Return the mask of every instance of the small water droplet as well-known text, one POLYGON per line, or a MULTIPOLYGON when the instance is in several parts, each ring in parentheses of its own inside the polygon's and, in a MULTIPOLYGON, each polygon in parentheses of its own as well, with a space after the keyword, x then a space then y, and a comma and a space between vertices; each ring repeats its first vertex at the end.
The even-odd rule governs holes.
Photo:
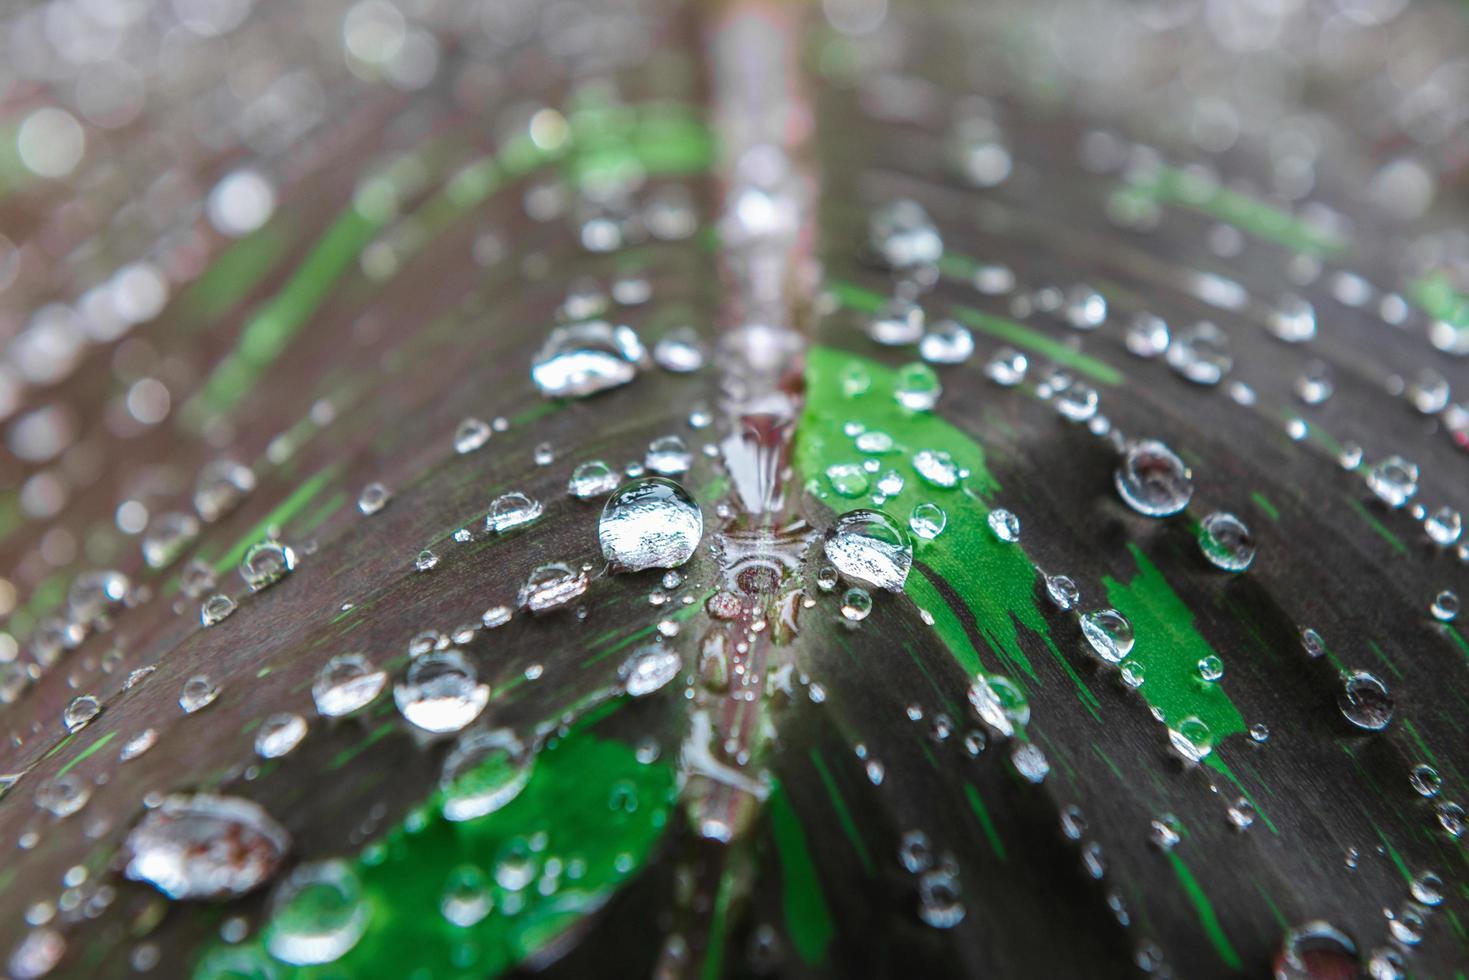
POLYGON ((485 520, 485 527, 487 531, 497 534, 503 534, 537 520, 542 515, 542 504, 523 493, 513 491, 498 496, 491 504, 485 520))
POLYGON ((585 592, 589 583, 585 573, 560 562, 552 562, 538 566, 532 570, 517 596, 518 604, 534 614, 542 613, 566 604, 585 592))
POLYGON ((282 757, 291 752, 303 739, 307 733, 307 723, 302 716, 293 712, 279 712, 265 717, 257 731, 254 743, 255 752, 261 759, 273 759, 282 757))
POLYGON ((894 397, 901 406, 915 412, 925 412, 931 410, 937 403, 942 393, 942 386, 935 372, 928 365, 920 363, 912 363, 899 368, 895 379, 894 397))
POLYGON ((1125 334, 1125 343, 1128 350, 1135 356, 1142 358, 1153 358, 1166 351, 1170 341, 1170 334, 1166 321, 1152 313, 1142 312, 1135 315, 1130 322, 1125 334))
POLYGON ((1201 761, 1211 753, 1213 745, 1213 735, 1207 724, 1195 716, 1188 716, 1179 722, 1177 726, 1169 728, 1169 741, 1175 751, 1187 761, 1196 763, 1201 761))
POLYGON ((1202 321, 1178 332, 1167 349, 1166 358, 1168 365, 1186 379, 1200 385, 1216 385, 1232 369, 1233 359, 1229 353, 1226 335, 1212 322, 1202 321))
POLYGON ((846 619, 852 622, 859 622, 866 619, 872 608, 872 597, 865 589, 854 587, 845 592, 842 601, 841 612, 846 619))
POLYGON ((251 591, 259 591, 277 582, 296 568, 297 560, 294 549, 276 540, 269 539, 249 547, 241 562, 240 573, 251 591))
POLYGON ((196 674, 189 678, 182 687, 178 700, 180 706, 186 714, 192 714, 212 704, 221 693, 221 689, 205 674, 196 674))
POLYGON ((987 522, 992 532, 1001 540, 1007 542, 1014 542, 1019 540, 1020 534, 1020 521, 1012 512, 1002 508, 996 508, 988 513, 987 522))
POLYGON ((236 611, 236 604, 232 598, 227 595, 217 593, 205 599, 200 605, 200 620, 203 627, 211 627, 226 619, 236 611))
POLYGON ((334 656, 322 668, 312 685, 312 696, 318 712, 325 717, 343 717, 367 705, 379 695, 386 683, 386 675, 362 654, 349 653, 334 656))
POLYGON ((295 966, 309 966, 332 963, 354 947, 366 930, 371 910, 363 895, 361 882, 352 867, 344 860, 334 859, 300 865, 291 872, 272 898, 269 922, 264 931, 266 947, 273 958, 295 966))
POLYGON ((586 500, 613 492, 619 486, 620 476, 605 461, 593 460, 578 465, 574 470, 568 484, 568 493, 579 500, 586 500))
POLYGON ((428 653, 411 661, 402 681, 394 686, 394 701, 403 717, 414 725, 426 731, 439 734, 461 730, 477 717, 489 702, 490 686, 478 682, 476 669, 460 651, 451 649, 428 653))
POLYGON ((929 363, 949 365, 960 364, 968 360, 974 351, 973 337, 968 328, 950 318, 933 324, 924 334, 919 343, 919 353, 921 358, 929 363))
POLYGON ((1452 622, 1457 616, 1460 609, 1460 600, 1456 593, 1450 590, 1442 590, 1435 595, 1430 605, 1430 611, 1433 617, 1442 622, 1452 622))
POLYGON ((1014 387, 1024 381, 1028 368, 1027 356, 1011 347, 1002 347, 994 352, 986 364, 985 373, 989 379, 1004 387, 1014 387))
POLYGON ((1406 505, 1418 491, 1419 467, 1399 456, 1393 455, 1375 464, 1364 477, 1370 490, 1390 508, 1399 509, 1406 505))
POLYGON ((677 653, 660 644, 652 644, 636 652, 621 668, 619 674, 627 693, 634 697, 641 697, 655 692, 675 679, 683 663, 677 653))
POLYGON ((373 482, 366 485, 362 490, 358 499, 358 508, 363 515, 372 515, 381 510, 391 500, 391 494, 385 485, 379 482, 373 482))
POLYGON ((63 723, 68 733, 75 733, 83 728, 100 714, 102 710, 102 705, 96 696, 88 694, 78 696, 72 699, 63 712, 63 723))
POLYGON ((706 355, 701 337, 692 326, 680 326, 670 331, 656 342, 653 352, 653 359, 658 366, 667 371, 675 373, 687 373, 696 371, 704 366, 706 355))
POLYGON ((943 509, 936 504, 929 502, 922 502, 915 505, 910 514, 909 525, 915 536, 925 540, 933 540, 946 528, 947 516, 943 509))
POLYGON ((1066 611, 1070 610, 1078 604, 1081 597, 1079 588, 1069 576, 1057 574, 1045 576, 1045 585, 1048 597, 1057 608, 1066 611))

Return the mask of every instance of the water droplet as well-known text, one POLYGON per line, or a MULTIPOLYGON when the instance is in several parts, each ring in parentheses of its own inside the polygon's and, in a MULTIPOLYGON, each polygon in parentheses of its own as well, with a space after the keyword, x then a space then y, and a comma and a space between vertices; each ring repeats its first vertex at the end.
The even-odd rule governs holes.
POLYGON ((936 404, 942 392, 942 386, 935 372, 927 364, 914 363, 899 367, 895 381, 894 396, 901 406, 915 412, 925 412, 931 410, 936 404))
POLYGON ((1421 871, 1410 880, 1410 892, 1414 900, 1426 906, 1435 907, 1441 904, 1444 900, 1443 882, 1440 876, 1431 871, 1421 871))
POLYGON ((1065 316, 1069 326, 1079 330, 1095 330, 1105 322, 1107 315, 1107 303, 1105 297, 1090 285, 1079 283, 1068 288, 1066 295, 1065 316))
POLYGON ((1227 337, 1216 325, 1208 321, 1202 321, 1179 332, 1167 349, 1166 358, 1168 364, 1179 374, 1188 380, 1201 385, 1216 385, 1231 369, 1234 361, 1228 351, 1227 337))
POLYGON ((620 482, 619 476, 606 462, 599 460, 594 460, 580 464, 574 469, 568 484, 568 492, 577 499, 586 500, 613 492, 620 482))
POLYGON ((1309 628, 1303 628, 1300 633, 1303 650, 1309 658, 1314 659, 1321 657, 1325 651, 1325 642, 1316 630, 1309 628))
POLYGON ((1012 512, 1002 508, 996 508, 988 513, 987 522, 992 532, 1002 541, 1011 542, 1018 541, 1020 536, 1020 521, 1012 512))
POLYGON ((513 615, 513 609, 505 604, 487 608, 481 615, 481 624, 486 629, 495 629, 510 621, 513 615))
POLYGON ((865 590, 854 586, 845 592, 842 601, 841 612, 846 619, 853 622, 859 622, 866 619, 870 613, 873 605, 871 595, 865 590))
POLYGON ((1199 546, 1205 558, 1213 565, 1226 571, 1241 572, 1249 568, 1253 561, 1256 548, 1253 536, 1248 527, 1235 515, 1224 512, 1214 512, 1205 517, 1201 523, 1198 536, 1199 546))
POLYGON ((272 899, 269 922, 264 931, 266 947, 273 958, 298 967, 333 963, 356 945, 367 927, 371 910, 363 895, 360 880, 349 864, 341 860, 328 860, 298 866, 283 882, 272 899))
POLYGON ((1442 622, 1452 622, 1457 616, 1460 609, 1460 600, 1456 593, 1450 590, 1442 590, 1436 594, 1430 606, 1430 611, 1433 617, 1442 622))
POLYGON ((692 454, 684 440, 676 435, 668 435, 656 439, 651 442, 645 455, 644 464, 651 472, 665 476, 678 476, 687 472, 692 464, 692 454))
POLYGON ((1240 831, 1246 831, 1254 824, 1256 813, 1254 805, 1246 798, 1241 796, 1227 807, 1227 817, 1231 826, 1240 831))
POLYGON ((491 426, 479 418, 467 417, 461 421, 455 431, 453 441, 455 452, 459 454, 467 454, 482 448, 490 438, 492 433, 491 426))
POLYGON ((1297 397, 1307 405, 1318 405, 1328 400, 1334 392, 1334 383, 1330 369, 1327 365, 1319 361, 1312 361, 1307 363, 1302 373, 1295 379, 1294 388, 1297 397))
POLYGON ((1107 608, 1088 612, 1081 617, 1080 623, 1084 636, 1094 651, 1108 663, 1117 664, 1127 657, 1132 650, 1135 642, 1133 628, 1129 620, 1117 609, 1107 608))
POLYGON ((947 516, 942 508, 932 502, 923 502, 915 505, 910 514, 909 525, 914 534, 921 539, 928 540, 934 539, 946 528, 947 516))
POLYGON ((198 520, 192 515, 180 512, 166 512, 152 519, 142 540, 141 549, 146 564, 151 568, 162 568, 172 563, 198 536, 200 526, 198 520))
POLYGON ((68 733, 75 733, 83 728, 100 714, 102 710, 102 705, 96 696, 88 694, 76 697, 68 704, 63 713, 63 723, 68 733))
POLYGON ((1125 334, 1125 343, 1128 350, 1134 355, 1141 358, 1153 358, 1166 351, 1170 341, 1170 335, 1166 321, 1152 313, 1142 312, 1134 316, 1130 322, 1125 334))
POLYGON ((1137 512, 1150 517, 1163 517, 1178 513, 1188 505, 1193 493, 1192 475, 1190 469, 1170 448, 1160 441, 1148 439, 1134 443, 1126 452, 1114 475, 1115 484, 1122 500, 1137 512))
POLYGON ((843 497, 852 498, 863 496, 869 490, 869 480, 861 465, 854 463, 836 463, 826 469, 826 477, 834 492, 843 497))
POLYGON ((1416 409, 1424 415, 1434 415, 1445 410, 1451 397, 1451 389, 1448 380, 1434 369, 1425 367, 1416 372, 1412 381, 1407 387, 1407 397, 1416 409))
POLYGON ((385 485, 379 482, 373 482, 366 485, 361 492, 358 499, 358 508, 363 515, 372 515, 381 510, 391 500, 391 494, 385 485))
POLYGON ((1004 387, 1013 387, 1024 381, 1028 367, 1027 356, 1011 347, 1002 347, 994 352, 986 364, 985 373, 989 379, 1004 387))
POLYGON ((1458 541, 1462 533, 1462 519, 1459 511, 1447 506, 1443 506, 1428 514, 1424 521, 1424 527, 1431 540, 1440 547, 1445 548, 1450 547, 1458 541))
POLYGON ((687 373, 696 371, 704 366, 706 355, 701 338, 696 330, 689 326, 675 327, 656 342, 653 352, 653 359, 658 366, 667 371, 677 373, 687 373))
POLYGON ((1163 851, 1169 851, 1181 841, 1181 834, 1182 826, 1175 814, 1167 813, 1160 818, 1150 821, 1149 832, 1149 840, 1152 845, 1163 851))
POLYGON ((1141 687, 1145 681, 1145 672, 1142 664, 1135 660, 1127 660, 1122 663, 1119 675, 1123 683, 1129 688, 1135 690, 1141 687))
POLYGON ((912 563, 912 546, 902 528, 884 513, 860 509, 844 514, 836 520, 825 536, 824 552, 828 560, 845 576, 871 586, 901 592, 912 563))
POLYGON ((1465 828, 1465 810, 1458 804, 1451 801, 1446 801, 1438 804, 1435 809, 1441 827, 1452 837, 1457 839, 1463 835, 1465 828))
POLYGON ((1370 490, 1390 508, 1401 509, 1418 491, 1419 467, 1399 456, 1393 455, 1375 464, 1366 475, 1366 482, 1370 490))
POLYGON ((1200 676, 1205 682, 1216 682, 1223 678, 1224 670, 1224 662, 1217 656, 1211 654, 1200 659, 1196 665, 1200 676))
POLYGON ((1174 750, 1187 761, 1196 763, 1201 761, 1211 753, 1213 744, 1213 735, 1206 723, 1194 715, 1185 718, 1175 727, 1169 727, 1169 741, 1174 750))
POLYGON ((292 712, 279 712, 265 717, 257 731, 254 746, 256 754, 263 759, 272 759, 284 756, 290 752, 300 743, 307 733, 307 723, 300 715, 292 712))
POLYGON ((205 465, 198 475, 194 495, 194 506, 200 517, 207 522, 214 522, 231 510, 248 494, 254 489, 256 482, 253 472, 247 467, 230 459, 220 459, 205 465))
POLYGON ((691 558, 702 537, 703 529, 702 513, 690 495, 678 484, 662 478, 650 477, 629 483, 611 496, 605 505, 598 524, 598 536, 604 558, 618 571, 639 571, 651 568, 673 568, 683 565, 691 558))
POLYGON ((679 673, 682 663, 677 653, 659 644, 652 644, 636 652, 620 669, 619 675, 628 694, 634 697, 641 697, 657 691, 672 681, 679 673))
POLYGON ((946 451, 925 449, 914 454, 913 467, 926 482, 935 487, 947 489, 957 486, 961 476, 961 471, 958 465, 946 451))
POLYGON ((1423 763, 1415 765, 1410 772, 1409 781, 1415 792, 1426 798, 1431 798, 1437 796, 1441 789, 1443 780, 1441 775, 1433 766, 1423 763))
POLYGON ((148 811, 130 832, 124 845, 128 858, 125 873, 130 880, 147 882, 172 899, 217 899, 242 895, 266 883, 278 872, 291 842, 288 833, 259 804, 236 797, 204 793, 166 796, 160 805, 148 811))
POLYGON ((446 819, 457 822, 475 819, 499 810, 519 795, 529 781, 536 757, 508 729, 468 732, 460 738, 446 759, 440 781, 443 798, 443 813, 446 819))
POLYGON ((646 356, 637 334, 628 326, 614 326, 604 321, 595 320, 555 328, 535 357, 532 368, 532 379, 545 397, 580 398, 628 383, 635 377, 646 356))
POLYGON ((205 674, 195 674, 184 683, 178 699, 179 705, 186 714, 192 714, 210 705, 217 699, 221 692, 220 688, 205 674))
POLYGON ((49 974, 60 962, 66 952, 66 942, 61 933, 49 928, 36 928, 28 932, 25 937, 13 950, 8 960, 8 970, 13 980, 36 980, 49 974))
POLYGON ((1070 577, 1063 575, 1046 575, 1045 580, 1045 585, 1048 597, 1055 606, 1064 611, 1070 610, 1078 604, 1081 596, 1079 588, 1070 577))
POLYGON ((1354 671, 1344 675, 1342 689, 1338 696, 1338 706, 1345 718, 1355 726, 1366 731, 1379 731, 1387 727, 1393 715, 1394 705, 1390 692, 1382 681, 1367 671, 1354 671))
POLYGON ((296 568, 297 558, 293 549, 276 540, 269 539, 251 546, 246 552, 240 565, 240 574, 252 591, 259 591, 277 582, 296 568))
POLYGON ((899 847, 899 859, 905 869, 910 873, 917 874, 929 869, 933 863, 932 847, 926 834, 920 830, 910 830, 903 835, 899 847))
POLYGON ((871 215, 869 225, 870 242, 874 250, 891 266, 898 269, 907 269, 917 266, 934 265, 943 254, 943 241, 936 227, 923 207, 911 199, 897 199, 877 208, 871 215))
POLYGON ((216 625, 234 613, 237 607, 233 599, 227 595, 221 594, 214 594, 205 599, 200 608, 200 621, 202 626, 207 628, 216 625))
POLYGON ((469 928, 484 919, 492 909, 493 903, 489 879, 480 869, 472 865, 464 865, 452 871, 440 900, 440 912, 449 923, 462 928, 469 928))
POLYGON ((901 299, 895 299, 888 302, 884 308, 872 318, 867 327, 869 336, 877 343, 890 346, 900 346, 916 343, 922 335, 925 321, 923 310, 917 304, 901 299))
POLYGON ((537 501, 520 492, 509 492, 496 497, 491 504, 485 520, 486 530, 497 534, 504 534, 515 528, 526 525, 538 519, 542 513, 542 505, 537 501))
POLYGON ((152 728, 147 728, 125 744, 119 754, 119 763, 125 763, 144 754, 156 744, 159 738, 157 730, 152 728))
POLYGON ((1313 307, 1306 299, 1294 294, 1285 294, 1266 320, 1267 327, 1274 336, 1289 343, 1303 343, 1314 338, 1317 332, 1316 315, 1313 307))
POLYGON ((1031 715, 1029 704, 1024 692, 1015 682, 1001 675, 985 675, 981 674, 972 682, 967 692, 968 700, 982 721, 1002 737, 1013 737, 1017 728, 1022 728, 1029 722, 1031 715))
POLYGON ((1088 385, 1079 383, 1073 383, 1065 387, 1056 397, 1055 406, 1059 414, 1073 422, 1085 422, 1094 418, 1097 414, 1099 403, 1099 397, 1095 389, 1088 385))
POLYGON ((953 320, 946 319, 938 322, 928 329, 919 342, 919 353, 921 358, 929 363, 949 365, 965 363, 975 351, 973 337, 969 329, 953 320))
POLYGON ((960 882, 957 874, 947 869, 936 869, 924 873, 919 880, 919 916, 922 921, 933 928, 946 929, 955 927, 963 920, 965 913, 960 882))
POLYGON ((386 675, 362 654, 349 653, 334 656, 322 668, 312 685, 312 696, 318 712, 324 717, 342 717, 352 713, 367 705, 379 695, 386 683, 386 675))
POLYGON ((91 789, 75 773, 63 773, 41 784, 37 789, 35 799, 37 805, 59 819, 67 817, 81 810, 90 801, 91 789))
POLYGON ((394 686, 394 699, 400 713, 412 724, 426 731, 439 734, 461 730, 477 717, 489 703, 490 687, 478 682, 476 669, 461 652, 452 649, 428 653, 410 662, 403 680, 394 686))
POLYGON ((1343 932, 1324 920, 1316 920, 1291 929, 1286 935, 1274 963, 1274 976, 1279 980, 1314 980, 1325 977, 1349 977, 1357 975, 1358 952, 1355 943, 1343 932))
POLYGON ((518 594, 517 601, 520 606, 535 614, 551 610, 567 603, 585 592, 589 584, 586 574, 560 562, 554 562, 541 565, 533 569, 518 594))
POLYGON ((1017 773, 1027 781, 1036 784, 1043 782, 1050 772, 1049 761, 1040 746, 1032 742, 1017 742, 1012 747, 1010 757, 1011 763, 1017 773))

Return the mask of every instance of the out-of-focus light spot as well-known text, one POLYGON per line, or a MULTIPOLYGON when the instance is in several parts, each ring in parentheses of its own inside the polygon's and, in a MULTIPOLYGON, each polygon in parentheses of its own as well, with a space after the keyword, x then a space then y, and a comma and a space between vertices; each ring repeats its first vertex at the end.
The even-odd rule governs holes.
MULTIPOLYGON (((16 590, 12 582, 6 578, 0 578, 0 616, 7 616, 14 610, 17 596, 16 590)), ((0 634, 10 641, 13 646, 14 640, 7 634, 0 634)), ((12 656, 6 659, 0 651, 0 660, 13 659, 13 649, 12 656)), ((4 640, 0 640, 1 645, 4 640)))
POLYGON ((864 35, 875 31, 887 17, 888 9, 888 0, 823 0, 822 5, 823 11, 828 21, 836 30, 848 35, 864 35))
POLYGON ((34 111, 23 120, 17 132, 17 147, 22 163, 39 177, 62 178, 72 173, 81 161, 85 148, 85 134, 81 126, 70 113, 56 107, 46 107, 34 111))
POLYGON ((555 109, 543 108, 532 115, 529 125, 529 134, 532 141, 539 149, 549 152, 557 150, 565 143, 569 130, 565 117, 555 109))
POLYGON ((220 233, 232 237, 239 237, 259 229, 271 218, 276 206, 276 192, 270 181, 256 170, 242 169, 228 174, 216 184, 208 196, 207 209, 209 221, 220 233))
POLYGON ((158 380, 151 378, 144 378, 132 384, 127 396, 127 406, 130 413, 139 423, 146 425, 154 425, 165 420, 171 407, 171 399, 167 388, 158 380))
POLYGON ((141 533, 146 528, 149 518, 149 512, 146 506, 139 501, 130 499, 120 504, 116 510, 115 521, 119 530, 128 535, 135 535, 141 533))
POLYGON ((343 42, 349 57, 373 66, 385 64, 397 56, 403 47, 407 32, 405 19, 396 6, 383 0, 363 0, 349 9, 343 20, 343 42))
POLYGON ((65 485, 55 473, 48 471, 42 471, 31 476, 22 486, 20 493, 20 502, 23 510, 28 516, 44 519, 55 515, 65 506, 68 491, 65 485))
POLYGON ((166 304, 168 297, 168 285, 164 277, 157 267, 147 262, 137 262, 121 267, 111 280, 113 305, 119 317, 129 324, 143 323, 157 316, 166 304))

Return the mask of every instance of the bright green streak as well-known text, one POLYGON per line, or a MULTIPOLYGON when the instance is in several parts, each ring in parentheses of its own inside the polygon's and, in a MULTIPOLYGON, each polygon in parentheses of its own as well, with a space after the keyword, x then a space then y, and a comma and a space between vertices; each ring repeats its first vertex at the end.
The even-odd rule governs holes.
POLYGON ((781 863, 785 919, 788 932, 799 956, 809 967, 825 961, 828 947, 835 934, 835 928, 799 818, 783 791, 778 790, 771 797, 769 802, 772 829, 781 863))
POLYGON ((812 748, 810 758, 831 800, 841 827, 856 851, 866 873, 870 876, 874 873, 872 858, 858 832, 856 825, 835 781, 818 750, 812 748))
POLYGON ((1469 330, 1469 298, 1455 289, 1449 277, 1440 272, 1435 272, 1415 280, 1409 284, 1409 295, 1426 314, 1451 325, 1462 331, 1469 330))
POLYGON ((219 560, 213 563, 216 573, 221 574, 238 565, 246 552, 251 546, 264 540, 269 528, 283 526, 302 511, 321 491, 335 472, 335 467, 328 467, 305 482, 247 533, 235 542, 219 560))
POLYGON ((104 747, 118 734, 115 730, 101 737, 68 762, 58 771, 57 776, 63 775, 80 763, 104 747))
POLYGON ((339 278, 346 272, 362 250, 386 223, 386 214, 369 218, 350 205, 320 238, 281 291, 257 309, 244 328, 236 348, 215 369, 198 396, 205 408, 217 412, 225 412, 249 392, 258 378, 277 357, 322 304, 339 278))
POLYGON ((964 306, 956 306, 951 310, 956 318, 970 327, 1019 347, 1038 353, 1099 383, 1111 386, 1120 385, 1125 379, 1121 372, 1101 360, 1078 352, 1046 335, 1014 321, 964 306))
POLYGON ((1196 909, 1201 925, 1222 961, 1232 970, 1238 971, 1243 968, 1242 960, 1225 933, 1211 904, 1196 879, 1177 854, 1169 852, 1168 858, 1187 896, 1196 909))
POLYGON ((1216 746, 1226 735, 1246 731, 1243 718, 1223 690, 1223 681, 1205 682, 1199 675, 1198 662, 1215 652, 1194 627, 1194 617, 1163 576, 1134 543, 1128 545, 1139 573, 1126 585, 1108 576, 1103 580, 1110 603, 1127 617, 1134 629, 1137 644, 1131 658, 1143 668, 1144 682, 1140 690, 1150 705, 1160 710, 1169 724, 1174 727, 1191 714, 1207 724, 1216 746))
POLYGON ((934 618, 934 629, 966 673, 1002 669, 1015 680, 1038 677, 1022 643, 1022 632, 1037 634, 1056 661, 1071 678, 1080 702, 1094 715, 1099 702, 1052 641, 1047 620, 1036 602, 1036 570, 1020 545, 999 540, 988 528, 989 501, 1000 488, 986 468, 984 450, 970 436, 935 414, 909 411, 896 402, 897 372, 873 361, 832 348, 814 347, 807 356, 805 408, 796 441, 796 464, 810 491, 837 512, 863 507, 882 510, 905 528, 916 504, 935 503, 947 514, 945 530, 933 541, 915 541, 915 562, 926 566, 957 595, 952 604, 920 567, 910 572, 904 589, 910 598, 934 618), (864 457, 843 429, 851 421, 860 422, 868 432, 884 432, 894 440, 894 452, 867 455, 896 470, 904 479, 904 489, 877 505, 871 497, 842 497, 823 476, 832 464, 861 463, 864 457), (970 471, 961 488, 940 488, 929 485, 913 467, 913 455, 924 449, 947 451, 957 465, 970 471), (867 379, 866 392, 849 397, 843 383, 855 374, 867 379), (985 664, 971 636, 972 628, 1001 662, 985 664))
POLYGON ((1252 500, 1271 521, 1278 521, 1280 513, 1276 506, 1261 492, 1256 491, 1251 494, 1252 500))
POLYGON ((442 792, 351 862, 362 884, 370 919, 361 940, 334 963, 318 967, 294 967, 271 960, 264 946, 273 924, 267 920, 258 936, 242 947, 217 946, 200 961, 194 977, 215 980, 243 975, 266 975, 282 978, 369 976, 416 977, 489 977, 503 973, 552 943, 585 915, 598 908, 645 863, 668 821, 676 795, 674 767, 667 763, 641 764, 630 746, 596 736, 582 727, 538 754, 533 775, 521 793, 501 809, 478 819, 454 823, 441 817, 442 792), (467 864, 481 870, 489 881, 495 909, 468 928, 455 926, 438 913, 449 876, 467 864), (493 872, 509 846, 523 844, 544 833, 544 848, 533 856, 536 880, 514 893, 493 882, 493 872), (556 887, 544 895, 538 887, 547 862, 553 856, 563 863, 556 887))
POLYGON ((202 327, 228 311, 266 275, 280 257, 288 237, 278 220, 236 242, 215 259, 204 273, 189 289, 182 299, 189 316, 198 318, 197 326, 202 327))
POLYGON ((1007 860, 1005 849, 986 807, 976 787, 971 783, 966 783, 964 787, 965 793, 972 809, 980 823, 981 827, 998 859, 1003 862, 1007 860))
POLYGON ((1406 557, 1409 553, 1408 549, 1405 544, 1358 500, 1353 497, 1347 497, 1348 503, 1357 514, 1385 541, 1399 554, 1406 557))
POLYGON ((1291 250, 1325 256, 1343 254, 1347 248, 1346 242, 1286 211, 1218 184, 1203 185, 1176 168, 1162 167, 1145 179, 1125 185, 1116 192, 1123 195, 1132 195, 1193 211, 1234 226, 1261 239, 1273 242, 1291 250))

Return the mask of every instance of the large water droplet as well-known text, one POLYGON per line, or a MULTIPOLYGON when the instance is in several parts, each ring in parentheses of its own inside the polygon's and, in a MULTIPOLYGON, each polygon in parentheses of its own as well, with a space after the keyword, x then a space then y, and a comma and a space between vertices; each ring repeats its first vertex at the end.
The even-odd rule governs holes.
POLYGON ((1140 440, 1129 447, 1114 474, 1115 485, 1122 500, 1139 513, 1152 517, 1163 517, 1178 513, 1188 505, 1193 493, 1192 475, 1190 469, 1170 448, 1159 440, 1140 440))
POLYGON ((848 577, 872 586, 898 592, 902 590, 912 563, 912 546, 902 528, 884 513, 863 509, 849 512, 838 518, 827 532, 824 543, 824 551, 827 558, 840 572, 848 577))
POLYGON ((1096 653, 1109 663, 1118 664, 1129 655, 1135 643, 1133 628, 1129 620, 1116 609, 1107 608, 1089 612, 1081 617, 1080 624, 1085 638, 1096 653))
POLYGON ((488 685, 479 683, 475 668, 461 652, 452 649, 432 652, 413 660, 408 666, 404 680, 394 687, 394 700, 403 717, 416 726, 432 733, 445 733, 462 730, 483 711, 489 700, 490 690, 488 685))
POLYGON ((676 652, 660 644, 653 644, 636 652, 621 667, 619 675, 628 694, 638 697, 653 693, 668 684, 677 676, 683 662, 676 652))
POLYGON ((585 592, 589 583, 585 573, 559 561, 537 566, 530 574, 518 593, 517 600, 520 606, 535 614, 551 610, 567 603, 585 592))
POLYGON ((531 378, 546 397, 579 398, 628 383, 635 377, 646 355, 638 336, 630 327, 613 325, 597 320, 555 328, 534 359, 531 378))
POLYGON ((329 860, 300 866, 291 872, 272 899, 270 919, 265 931, 266 946, 271 956, 288 964, 306 966, 334 962, 356 945, 366 929, 371 910, 363 895, 360 880, 349 864, 341 860, 329 860))
POLYGON ((1374 675, 1365 671, 1352 671, 1342 678, 1342 689, 1338 696, 1338 706, 1344 717, 1356 727, 1369 731, 1379 731, 1387 727, 1393 716, 1394 702, 1386 685, 1374 675))
POLYGON ((240 574, 252 591, 259 591, 277 582, 296 567, 297 559, 293 549, 276 540, 266 540, 250 547, 243 557, 240 568, 240 574))
POLYGON ((678 484, 662 478, 650 477, 629 483, 611 496, 605 505, 598 524, 598 536, 603 555, 616 571, 639 571, 650 568, 673 568, 681 566, 691 558, 702 537, 703 527, 702 513, 690 495, 678 484))
POLYGON ((167 796, 159 806, 148 811, 129 834, 124 845, 128 858, 125 874, 129 879, 147 882, 172 899, 216 899, 241 895, 262 885, 276 874, 290 845, 290 835, 256 803, 235 797, 204 793, 167 796))
POLYGON ((474 819, 499 810, 521 793, 530 778, 535 757, 508 729, 468 732, 460 738, 445 761, 440 783, 443 798, 442 811, 446 819, 456 822, 474 819))
POLYGON ((1031 714, 1027 699, 1022 689, 1008 678, 1000 675, 979 675, 968 689, 968 698, 979 717, 997 733, 1005 737, 1014 736, 1017 727, 1024 727, 1029 721, 1031 714))
POLYGON ((1198 763, 1209 755, 1213 746, 1213 735, 1207 724, 1195 716, 1189 716, 1180 721, 1177 726, 1170 726, 1168 731, 1170 744, 1175 751, 1187 761, 1198 763))
POLYGON ((386 683, 386 674, 374 666, 365 656, 355 653, 336 655, 323 666, 312 686, 312 696, 318 712, 325 717, 342 717, 364 707, 379 695, 386 683))
POLYGON ((281 757, 289 753, 300 743, 307 733, 307 723, 302 716, 293 712, 278 712, 265 718, 257 731, 254 746, 257 755, 264 759, 272 759, 281 757))

